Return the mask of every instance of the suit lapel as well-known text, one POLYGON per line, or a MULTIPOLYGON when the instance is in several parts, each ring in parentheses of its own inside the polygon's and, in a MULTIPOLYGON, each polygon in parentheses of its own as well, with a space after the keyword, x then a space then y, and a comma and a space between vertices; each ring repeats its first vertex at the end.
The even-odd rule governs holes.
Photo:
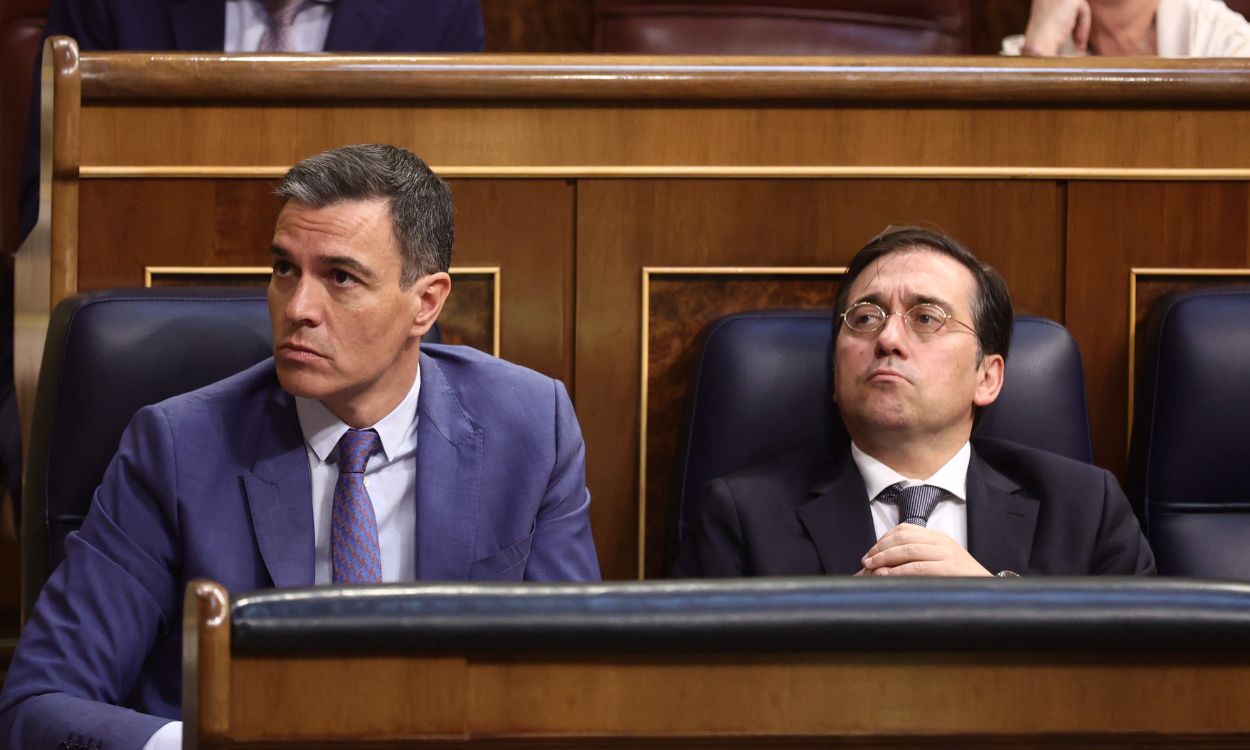
POLYGON ((875 541, 875 531, 863 481, 848 451, 827 477, 813 486, 809 500, 798 508, 798 515, 814 542, 825 574, 855 574, 862 568, 861 559, 875 541))
POLYGON ((182 51, 221 51, 224 47, 225 13, 225 0, 183 0, 172 4, 169 8, 168 13, 173 31, 174 49, 182 51))
POLYGON ((473 546, 480 487, 483 444, 482 433, 460 406, 461 402, 440 367, 430 356, 423 352, 420 356, 421 389, 419 399, 416 492, 416 575, 419 580, 467 580, 473 559, 473 546))
POLYGON ((979 563, 993 574, 1003 570, 1023 572, 1028 570, 1039 506, 1038 500, 1024 495, 1022 488, 988 466, 974 451, 969 466, 967 488, 968 550, 979 563))
POLYGON ((389 12, 385 4, 379 0, 359 0, 355 2, 345 2, 341 0, 335 6, 324 47, 325 51, 344 52, 354 52, 369 51, 374 40, 385 25, 389 12))
POLYGON ((276 425, 271 445, 260 447, 259 456, 251 473, 243 473, 242 479, 261 556, 276 587, 308 586, 314 584, 314 537, 311 494, 311 481, 307 455, 292 398, 275 384, 274 393, 261 419, 276 425))

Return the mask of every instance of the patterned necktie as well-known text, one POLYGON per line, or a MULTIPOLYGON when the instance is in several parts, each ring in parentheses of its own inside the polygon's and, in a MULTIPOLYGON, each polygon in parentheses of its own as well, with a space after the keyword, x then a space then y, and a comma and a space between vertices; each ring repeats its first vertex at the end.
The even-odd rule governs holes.
POLYGON ((877 496, 880 501, 897 505, 899 509, 900 523, 909 523, 920 526, 927 526, 928 519, 943 494, 943 489, 930 485, 920 485, 904 487, 902 483, 897 483, 888 487, 877 496))
POLYGON ((379 540, 375 512, 370 498, 365 487, 363 474, 369 457, 380 448, 380 436, 374 431, 349 429, 339 441, 339 476, 334 489, 331 528, 332 582, 337 583, 376 583, 382 580, 379 540))
POLYGON ((267 52, 276 52, 293 51, 290 38, 290 30, 296 15, 306 0, 261 0, 268 15, 266 27, 258 46, 258 51, 267 52))

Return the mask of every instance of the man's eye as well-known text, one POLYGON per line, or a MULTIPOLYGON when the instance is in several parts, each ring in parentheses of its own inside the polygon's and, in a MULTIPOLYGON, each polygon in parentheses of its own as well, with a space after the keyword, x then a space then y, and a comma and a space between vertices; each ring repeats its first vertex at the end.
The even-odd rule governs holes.
POLYGON ((280 276, 285 276, 292 272, 292 264, 288 261, 279 259, 274 261, 272 268, 274 274, 280 276))
POLYGON ((881 319, 881 315, 873 311, 864 311, 855 313, 853 317, 857 325, 865 326, 877 324, 881 319))
POLYGON ((345 271, 336 269, 332 273, 332 278, 335 284, 342 285, 349 285, 357 283, 357 278, 345 271))

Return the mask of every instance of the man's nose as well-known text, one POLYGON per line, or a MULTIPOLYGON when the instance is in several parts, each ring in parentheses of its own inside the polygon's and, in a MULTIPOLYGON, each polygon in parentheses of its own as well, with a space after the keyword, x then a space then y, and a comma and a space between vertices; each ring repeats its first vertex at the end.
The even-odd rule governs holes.
POLYGON ((910 332, 906 325, 905 315, 898 313, 890 313, 886 317, 882 327, 877 333, 876 344, 878 356, 887 356, 893 354, 901 354, 905 352, 910 332))
POLYGON ((288 320, 297 324, 315 326, 320 324, 322 315, 323 302, 319 285, 307 275, 303 275, 296 281, 286 302, 285 313, 288 320))

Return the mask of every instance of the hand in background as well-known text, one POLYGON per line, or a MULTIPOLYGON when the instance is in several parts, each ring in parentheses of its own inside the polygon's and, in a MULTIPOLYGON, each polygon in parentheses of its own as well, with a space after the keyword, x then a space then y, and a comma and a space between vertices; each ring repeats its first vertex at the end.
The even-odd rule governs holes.
POLYGON ((1076 48, 1084 52, 1088 47, 1092 17, 1092 13, 1088 0, 1033 0, 1022 51, 1025 55, 1052 56, 1057 54, 1067 40, 1071 38, 1076 48))
POLYGON ((982 566, 962 547, 945 533, 912 524, 900 524, 882 536, 864 556, 862 575, 987 576, 993 575, 982 566))

